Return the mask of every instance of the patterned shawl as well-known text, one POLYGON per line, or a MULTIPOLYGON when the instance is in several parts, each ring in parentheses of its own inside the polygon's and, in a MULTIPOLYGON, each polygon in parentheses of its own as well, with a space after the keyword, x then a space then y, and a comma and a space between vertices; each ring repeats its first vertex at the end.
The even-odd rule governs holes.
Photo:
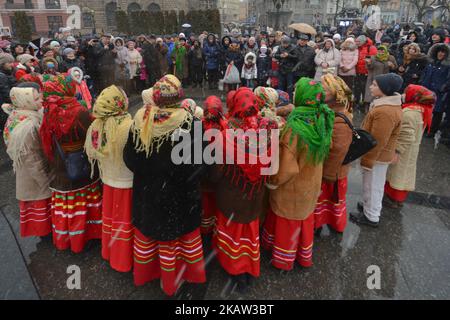
POLYGON ((204 116, 202 120, 204 130, 213 129, 217 129, 221 130, 227 127, 227 122, 224 117, 223 112, 222 102, 219 97, 215 96, 209 96, 204 102, 204 116))
POLYGON ((97 161, 107 156, 111 156, 113 163, 120 164, 123 156, 123 149, 126 143, 132 122, 131 115, 127 112, 128 108, 128 99, 125 93, 119 88, 113 85, 102 91, 95 103, 93 110, 93 114, 95 118, 87 132, 85 144, 85 149, 91 163, 92 170, 91 175, 93 175, 94 165, 96 161, 99 165, 100 173, 102 175, 101 161, 97 161))
POLYGON ((332 137, 332 133, 334 122, 334 113, 324 102, 325 94, 322 85, 311 79, 304 77, 297 82, 295 90, 294 102, 295 108, 289 116, 287 120, 287 124, 285 129, 284 134, 290 129, 292 130, 291 140, 290 143, 292 143, 294 137, 297 135, 299 151, 307 145, 307 161, 313 164, 321 163, 327 158, 329 151, 332 137))
POLYGON ((432 115, 433 107, 436 102, 436 97, 434 93, 423 86, 410 84, 405 89, 405 102, 402 106, 402 108, 408 108, 416 110, 420 110, 422 113, 424 125, 424 129, 428 127, 428 132, 430 132, 432 120, 432 115))
POLYGON ((27 147, 25 143, 29 137, 30 133, 38 142, 38 135, 40 124, 42 119, 42 115, 39 111, 41 102, 34 98, 34 88, 25 88, 13 87, 10 92, 10 97, 13 104, 3 104, 2 109, 9 115, 3 131, 3 137, 7 148, 6 151, 13 162, 13 166, 14 172, 21 164, 23 155, 27 153, 27 147))
POLYGON ((77 101, 76 96, 76 82, 69 76, 59 75, 44 83, 44 118, 40 130, 40 134, 44 152, 51 161, 54 157, 52 136, 54 135, 57 140, 59 140, 64 136, 68 135, 73 127, 79 113, 87 110, 82 101, 77 101))

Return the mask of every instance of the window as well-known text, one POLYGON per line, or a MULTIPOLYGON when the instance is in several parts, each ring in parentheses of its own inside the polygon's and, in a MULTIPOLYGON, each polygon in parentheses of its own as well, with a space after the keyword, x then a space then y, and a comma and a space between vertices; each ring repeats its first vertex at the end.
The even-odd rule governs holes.
POLYGON ((109 27, 115 26, 116 24, 116 17, 117 3, 113 2, 110 2, 106 4, 105 8, 107 25, 109 27))
POLYGON ((59 9, 61 8, 60 1, 61 0, 45 0, 45 8, 48 9, 59 9))
POLYGON ((129 4, 127 8, 128 15, 129 14, 131 14, 133 12, 137 12, 141 11, 141 9, 140 5, 134 2, 130 4, 129 4))
POLYGON ((82 19, 83 27, 86 28, 93 28, 94 26, 93 19, 93 15, 89 12, 83 12, 82 15, 82 19))
POLYGON ((63 23, 62 16, 49 16, 47 17, 49 29, 50 30, 54 32, 58 32, 61 27, 63 27, 63 23))
POLYGON ((147 10, 152 13, 156 12, 160 12, 161 11, 161 7, 158 4, 154 3, 150 3, 147 8, 148 8, 147 10))

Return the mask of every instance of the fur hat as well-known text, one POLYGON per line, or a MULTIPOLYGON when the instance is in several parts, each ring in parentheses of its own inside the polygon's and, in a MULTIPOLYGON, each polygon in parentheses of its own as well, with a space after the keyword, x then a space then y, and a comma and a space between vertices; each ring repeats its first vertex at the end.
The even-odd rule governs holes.
POLYGON ((5 53, 0 53, 0 67, 7 63, 12 63, 14 62, 14 58, 11 54, 5 53))

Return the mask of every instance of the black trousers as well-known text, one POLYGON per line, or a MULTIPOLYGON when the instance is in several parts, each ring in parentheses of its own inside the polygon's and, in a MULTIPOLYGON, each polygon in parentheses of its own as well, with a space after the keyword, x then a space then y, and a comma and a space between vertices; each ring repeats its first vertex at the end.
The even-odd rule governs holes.
POLYGON ((363 103, 364 101, 365 90, 367 79, 367 75, 363 75, 357 74, 355 80, 353 93, 355 98, 355 103, 363 103))
POLYGON ((218 82, 219 78, 219 72, 218 68, 216 69, 209 69, 207 70, 208 76, 208 80, 209 86, 214 88, 217 87, 218 82))
POLYGON ((192 66, 191 71, 190 69, 191 77, 191 82, 194 84, 202 84, 204 75, 203 68, 202 66, 192 66))

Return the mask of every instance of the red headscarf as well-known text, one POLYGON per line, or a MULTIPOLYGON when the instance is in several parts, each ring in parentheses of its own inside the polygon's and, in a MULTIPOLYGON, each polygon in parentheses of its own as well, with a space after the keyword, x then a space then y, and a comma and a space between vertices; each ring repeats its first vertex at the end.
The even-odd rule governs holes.
POLYGON ((228 110, 227 115, 226 113, 226 118, 228 118, 230 117, 233 110, 233 101, 232 103, 235 93, 236 95, 236 91, 234 89, 227 94, 226 102, 228 110))
POLYGON ((244 191, 248 184, 252 186, 250 192, 250 198, 256 186, 259 189, 264 182, 266 177, 261 175, 261 169, 270 167, 270 164, 262 164, 261 159, 257 150, 251 150, 249 145, 261 146, 261 143, 267 143, 267 155, 271 156, 270 139, 271 129, 278 128, 276 123, 260 116, 259 111, 260 101, 249 88, 242 87, 227 97, 230 116, 228 120, 229 129, 235 130, 240 129, 245 133, 252 129, 257 133, 253 138, 248 139, 234 138, 231 131, 223 130, 223 136, 225 137, 224 150, 224 154, 226 157, 226 150, 234 150, 234 156, 235 164, 239 158, 245 159, 245 163, 228 166, 227 174, 231 171, 233 172, 232 181, 238 183, 241 179, 244 183, 244 191), (259 137, 262 129, 267 130, 268 141, 260 141, 259 137), (250 163, 251 157, 257 161, 254 165, 250 163))
POLYGON ((44 83, 43 93, 44 95, 44 115, 40 130, 40 134, 44 152, 49 159, 53 160, 54 155, 53 150, 53 144, 52 135, 58 140, 69 134, 79 113, 87 110, 76 98, 76 83, 70 76, 58 75, 51 80, 44 83))
POLYGON ((216 96, 209 96, 204 102, 204 109, 203 128, 206 130, 214 128, 221 130, 226 128, 227 124, 224 118, 223 113, 222 101, 216 96))
POLYGON ((410 84, 405 89, 405 102, 402 106, 402 108, 408 108, 422 111, 423 120, 424 124, 424 128, 428 128, 428 132, 430 132, 432 120, 432 116, 433 106, 436 101, 436 97, 434 93, 423 86, 410 84))

